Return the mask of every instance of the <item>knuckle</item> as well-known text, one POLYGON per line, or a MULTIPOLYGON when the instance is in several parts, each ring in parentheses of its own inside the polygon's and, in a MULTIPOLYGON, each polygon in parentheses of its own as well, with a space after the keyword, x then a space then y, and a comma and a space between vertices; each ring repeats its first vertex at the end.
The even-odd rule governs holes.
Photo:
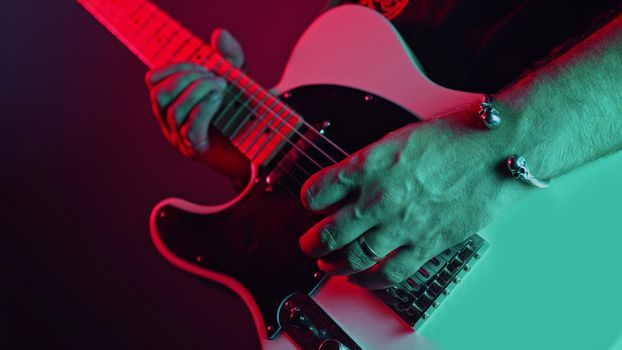
POLYGON ((389 284, 394 285, 402 282, 409 277, 409 271, 408 267, 403 264, 393 264, 393 265, 383 268, 380 271, 381 278, 389 284))
POLYGON ((358 254, 353 252, 349 252, 351 253, 346 254, 345 258, 346 262, 348 268, 354 271, 359 271, 364 269, 368 266, 369 262, 369 259, 358 254))
POLYGON ((154 95, 154 101, 160 108, 164 107, 167 103, 168 99, 168 93, 167 93, 163 91, 154 91, 153 97, 154 95))
POLYGON ((321 189, 317 183, 312 182, 312 183, 306 185, 306 188, 303 189, 303 194, 302 198, 304 203, 305 203, 308 208, 316 208, 318 203, 318 201, 319 193, 321 189))
POLYGON ((361 220, 365 219, 368 215, 368 210, 366 210, 366 208, 360 206, 356 206, 353 210, 352 212, 352 216, 353 220, 361 220))
POLYGON ((348 184, 350 175, 346 169, 342 168, 338 170, 337 169, 336 179, 337 184, 346 185, 348 184))
POLYGON ((401 190, 389 187, 383 189, 379 196, 379 202, 382 206, 387 207, 393 206, 401 202, 402 200, 402 195, 401 190))
POLYGON ((335 234, 335 228, 333 224, 329 224, 324 226, 318 231, 318 236, 321 246, 330 251, 337 249, 337 242, 335 234))
POLYGON ((303 193, 302 197, 303 201, 306 205, 308 207, 312 208, 315 200, 315 196, 314 191, 311 187, 309 187, 303 191, 303 193))

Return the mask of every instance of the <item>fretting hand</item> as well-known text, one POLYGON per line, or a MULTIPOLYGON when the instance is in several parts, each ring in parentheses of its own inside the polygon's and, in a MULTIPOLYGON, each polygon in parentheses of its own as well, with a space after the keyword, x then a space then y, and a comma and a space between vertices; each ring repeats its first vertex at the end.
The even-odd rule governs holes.
MULTIPOLYGON (((208 134, 209 124, 221 106, 223 100, 226 83, 224 79, 215 75, 202 66, 190 63, 178 63, 164 66, 148 72, 146 78, 146 82, 149 89, 154 113, 166 138, 186 156, 196 158, 205 158, 209 164, 211 158, 206 156, 213 140, 208 140, 208 134)), ((239 67, 244 63, 244 56, 241 46, 230 33, 225 30, 216 30, 212 35, 211 45, 222 55, 239 67)))

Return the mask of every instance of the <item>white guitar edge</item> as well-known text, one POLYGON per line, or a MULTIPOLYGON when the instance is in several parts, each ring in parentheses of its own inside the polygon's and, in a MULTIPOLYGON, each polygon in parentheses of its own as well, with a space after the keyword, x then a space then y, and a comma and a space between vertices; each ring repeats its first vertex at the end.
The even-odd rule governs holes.
MULTIPOLYGON (((367 290, 355 286, 349 283, 342 277, 328 277, 312 298, 351 336, 365 348, 374 348, 387 347, 398 350, 415 348, 425 350, 436 349, 434 345, 420 334, 416 333, 402 321, 385 305, 367 290)), ((153 209, 150 216, 150 232, 151 238, 158 252, 173 266, 197 276, 216 282, 228 288, 241 298, 252 315, 257 334, 263 348, 273 350, 286 350, 297 349, 293 342, 284 332, 271 341, 268 337, 265 329, 266 325, 260 310, 251 294, 245 286, 230 276, 206 269, 182 259, 169 249, 160 238, 156 226, 157 215, 163 206, 172 206, 196 214, 210 214, 222 211, 236 204, 250 191, 255 182, 257 168, 251 164, 251 177, 244 190, 232 200, 221 205, 213 206, 204 206, 178 198, 168 198, 158 203, 153 209)))
POLYGON ((326 12, 316 19, 300 38, 293 50, 280 81, 274 89, 279 94, 301 86, 322 84, 337 85, 363 90, 386 99, 411 112, 423 120, 431 119, 459 107, 479 103, 484 94, 458 91, 443 87, 433 82, 426 77, 416 59, 391 23, 380 14, 366 7, 357 5, 343 5, 326 12))
MULTIPOLYGON (((372 10, 356 5, 343 5, 324 13, 305 32, 293 50, 281 80, 272 90, 279 94, 302 86, 324 84, 344 86, 365 91, 384 98, 410 111, 421 119, 427 120, 460 106, 477 103, 482 98, 481 94, 461 92, 442 87, 427 79, 418 66, 417 62, 391 24, 381 15, 372 10), (374 67, 372 72, 368 67, 374 67)), ((344 278, 330 277, 313 297, 336 321, 362 345, 370 348, 413 349, 430 349, 435 347, 420 334, 416 333, 400 320, 379 300, 367 291, 349 284, 344 278)), ((162 201, 153 209, 150 219, 151 237, 156 248, 165 259, 182 270, 224 285, 241 297, 251 313, 262 347, 275 350, 296 348, 284 333, 273 340, 268 340, 264 320, 256 303, 249 291, 239 282, 229 276, 205 269, 181 259, 168 249, 159 237, 155 224, 156 216, 161 207, 169 205, 197 214, 210 214, 224 210, 240 201, 252 188, 258 169, 251 165, 251 178, 244 190, 229 202, 216 206, 203 206, 178 198, 169 198, 162 201)))
POLYGON ((260 339, 267 339, 267 334, 265 331, 264 321, 260 311, 249 291, 239 282, 232 277, 202 268, 186 261, 179 257, 166 246, 159 236, 156 224, 157 216, 161 208, 168 206, 172 206, 195 214, 206 215, 222 211, 234 205, 238 202, 249 192, 253 185, 257 172, 256 166, 251 164, 251 174, 249 182, 241 193, 231 200, 223 204, 215 206, 205 206, 190 202, 180 198, 171 197, 160 201, 151 211, 149 223, 151 239, 157 250, 166 260, 174 266, 182 270, 206 279, 214 281, 227 287, 240 296, 249 309, 252 315, 258 335, 260 339))

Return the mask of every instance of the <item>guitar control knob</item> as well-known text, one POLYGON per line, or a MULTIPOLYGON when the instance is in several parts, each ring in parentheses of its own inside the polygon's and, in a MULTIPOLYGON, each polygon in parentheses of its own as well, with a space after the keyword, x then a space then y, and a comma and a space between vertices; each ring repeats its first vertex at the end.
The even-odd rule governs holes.
POLYGON ((295 307, 293 307, 290 311, 289 317, 291 324, 295 326, 303 329, 312 330, 312 325, 310 320, 299 308, 295 307))
POLYGON ((318 350, 349 350, 349 348, 347 347, 342 343, 334 339, 329 339, 324 341, 323 341, 318 348, 318 350))

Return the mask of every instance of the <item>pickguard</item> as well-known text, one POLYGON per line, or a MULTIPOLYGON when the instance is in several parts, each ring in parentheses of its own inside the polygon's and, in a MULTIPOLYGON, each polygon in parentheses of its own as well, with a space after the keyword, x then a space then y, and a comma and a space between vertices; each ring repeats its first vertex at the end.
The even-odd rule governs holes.
MULTIPOLYGON (((297 238, 321 218, 305 210, 299 202, 297 191, 276 186, 269 191, 261 178, 272 169, 263 169, 248 193, 233 205, 208 215, 203 215, 189 212, 172 205, 162 205, 154 216, 154 227, 160 240, 174 255, 193 265, 229 276, 241 283, 251 294, 263 316, 268 337, 274 336, 279 328, 276 320, 278 307, 283 299, 294 292, 311 293, 320 283, 324 275, 317 270, 314 259, 307 258, 300 252, 297 238)), ((287 103, 303 115, 310 124, 320 124, 325 121, 330 121, 330 127, 326 129, 326 135, 346 151, 351 153, 380 138, 386 133, 417 120, 411 113, 381 98, 354 89, 335 86, 306 86, 294 90, 285 95, 287 103)))

